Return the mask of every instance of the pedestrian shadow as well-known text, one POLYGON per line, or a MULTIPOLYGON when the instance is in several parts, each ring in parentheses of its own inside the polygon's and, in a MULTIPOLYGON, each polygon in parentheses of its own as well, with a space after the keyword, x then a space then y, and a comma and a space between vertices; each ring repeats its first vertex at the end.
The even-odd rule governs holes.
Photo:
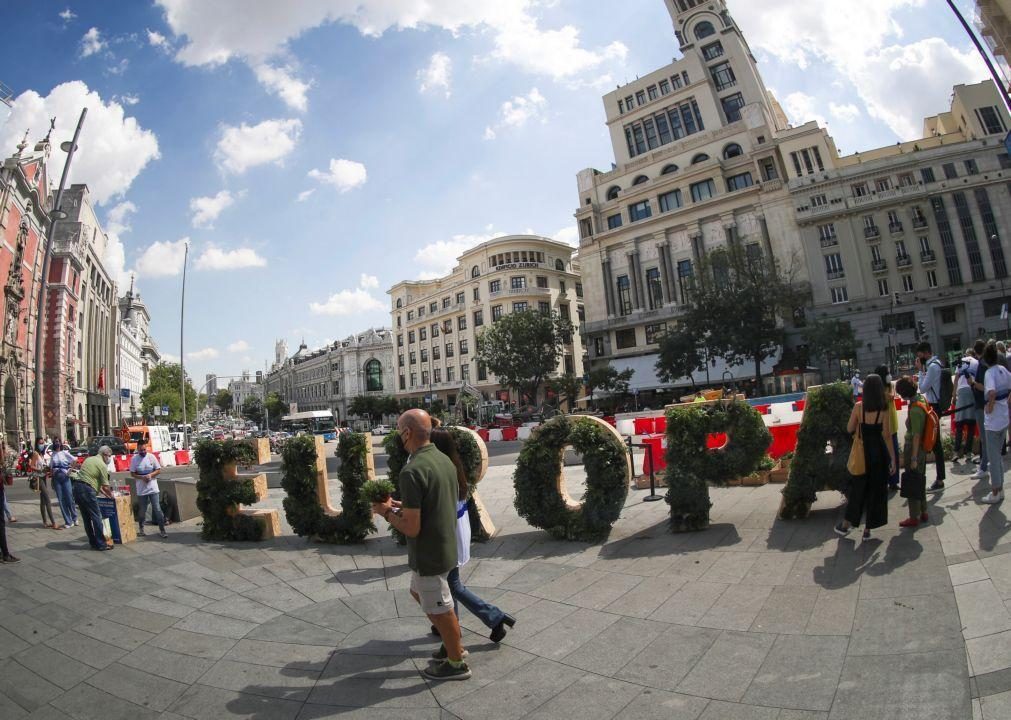
POLYGON ((824 559, 822 565, 815 567, 812 574, 815 583, 824 589, 840 589, 856 584, 863 575, 878 577, 890 574, 899 568, 918 559, 923 554, 923 547, 911 532, 892 536, 886 543, 882 539, 873 537, 858 544, 854 539, 846 538, 839 541, 835 553, 831 556, 824 559))
POLYGON ((996 548, 1001 538, 1007 535, 1011 527, 1001 505, 991 505, 984 514, 979 523, 979 546, 982 551, 992 551, 996 548))

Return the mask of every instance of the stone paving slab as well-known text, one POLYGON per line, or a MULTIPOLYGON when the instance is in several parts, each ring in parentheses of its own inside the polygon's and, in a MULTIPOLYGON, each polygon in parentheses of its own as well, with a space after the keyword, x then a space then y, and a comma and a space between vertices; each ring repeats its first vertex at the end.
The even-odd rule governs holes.
MULTIPOLYGON (((0 718, 197 720, 204 718, 481 718, 672 718, 676 720, 816 720, 899 717, 1004 720, 1011 715, 1011 528, 1001 510, 974 502, 981 488, 953 470, 945 492, 930 497, 932 525, 910 532, 895 526, 906 513, 901 497, 889 500, 890 523, 867 541, 837 538, 830 530, 843 511, 838 493, 823 493, 806 521, 785 523, 774 519, 781 486, 713 489, 712 528, 704 532, 673 536, 667 531, 665 503, 641 503, 642 492, 633 492, 608 541, 595 545, 557 541, 523 523, 512 507, 511 469, 495 467, 482 482, 481 493, 500 531, 488 544, 476 545, 462 576, 471 588, 519 620, 500 646, 487 641, 488 629, 467 612, 461 619, 474 677, 465 683, 427 683, 419 674, 438 643, 409 593, 405 552, 383 532, 355 547, 313 545, 293 536, 282 518, 283 536, 258 544, 201 542, 196 521, 170 527, 169 541, 148 537, 110 553, 91 553, 82 533, 44 531, 26 507, 8 537, 24 563, 0 569, 0 718)), ((567 485, 576 496, 583 492, 581 469, 567 468, 567 485)), ((283 494, 273 489, 263 506, 279 507, 283 494)))

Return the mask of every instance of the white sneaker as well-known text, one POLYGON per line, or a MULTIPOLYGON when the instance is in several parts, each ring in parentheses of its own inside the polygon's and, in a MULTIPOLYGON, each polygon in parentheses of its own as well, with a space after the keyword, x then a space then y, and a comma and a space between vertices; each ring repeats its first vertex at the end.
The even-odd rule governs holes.
POLYGON ((979 470, 970 476, 971 479, 985 479, 989 477, 989 473, 986 471, 979 470))
POLYGON ((1004 494, 1002 490, 998 490, 996 491, 992 491, 986 496, 980 501, 987 504, 996 504, 1002 502, 1004 498, 1004 494))

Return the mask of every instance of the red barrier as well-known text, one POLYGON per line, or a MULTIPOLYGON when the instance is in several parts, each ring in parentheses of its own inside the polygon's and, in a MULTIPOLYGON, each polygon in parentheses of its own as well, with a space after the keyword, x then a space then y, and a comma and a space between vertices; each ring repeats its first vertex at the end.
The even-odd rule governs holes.
POLYGON ((124 455, 118 455, 114 457, 115 468, 117 472, 121 472, 129 470, 130 460, 130 456, 124 455))
POLYGON ((177 465, 186 465, 191 463, 190 451, 185 450, 175 451, 175 459, 177 465))
POLYGON ((512 441, 517 439, 518 435, 518 431, 516 427, 506 427, 502 429, 502 437, 503 441, 512 441))
MULTIPOLYGON (((769 428, 772 438, 769 448, 769 455, 774 459, 779 459, 788 453, 796 450, 798 432, 800 427, 800 423, 784 425, 774 425, 769 428)), ((660 471, 666 467, 665 451, 663 447, 663 435, 657 434, 643 438, 643 443, 651 445, 653 449, 654 465, 654 471, 660 471)), ((706 444, 708 449, 713 450, 721 448, 727 443, 727 436, 723 433, 719 433, 708 436, 706 444)), ((642 474, 649 474, 648 460, 644 454, 642 465, 642 474)))
POLYGON ((488 442, 489 440, 489 430, 485 428, 481 428, 476 431, 483 441, 488 442))
POLYGON ((773 459, 779 459, 788 453, 796 450, 797 444, 797 434, 800 428, 800 424, 773 425, 768 428, 769 429, 773 439, 768 452, 773 459))
POLYGON ((794 411, 803 412, 806 406, 806 399, 800 399, 802 400, 795 401, 792 406, 794 411))
POLYGON ((662 434, 666 433, 667 424, 667 420, 665 415, 655 418, 655 433, 662 434))
POLYGON ((753 408, 761 415, 766 415, 770 414, 771 410, 771 405, 768 404, 764 405, 757 405, 753 408))
POLYGON ((634 435, 650 435, 655 433, 655 418, 651 417, 644 418, 634 418, 634 435))
POLYGON ((601 419, 614 427, 616 427, 616 420, 615 416, 605 416, 601 419))

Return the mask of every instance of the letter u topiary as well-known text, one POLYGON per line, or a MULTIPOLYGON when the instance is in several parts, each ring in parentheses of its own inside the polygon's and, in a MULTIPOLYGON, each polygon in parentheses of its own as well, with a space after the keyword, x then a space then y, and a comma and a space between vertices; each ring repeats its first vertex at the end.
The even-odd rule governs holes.
POLYGON ((613 427, 594 417, 587 416, 572 420, 566 416, 557 416, 537 428, 521 450, 513 477, 515 492, 515 506, 520 516, 532 525, 543 529, 556 538, 594 542, 606 537, 623 508, 632 476, 630 458, 626 445, 613 427), (567 445, 582 455, 586 474, 586 493, 582 503, 575 503, 564 489, 563 456, 567 445))
POLYGON ((337 474, 342 486, 340 512, 329 506, 325 461, 317 450, 317 439, 309 435, 288 439, 283 452, 282 485, 287 494, 283 504, 287 520, 296 534, 324 543, 347 544, 362 542, 370 532, 375 532, 370 505, 361 492, 362 485, 373 478, 370 437, 364 434, 344 433, 339 437, 338 456, 342 462, 337 474))
POLYGON ((710 503, 708 485, 724 485, 734 478, 746 476, 759 469, 765 459, 772 438, 760 415, 744 401, 681 405, 667 410, 666 501, 671 507, 671 527, 674 532, 701 530, 708 527, 710 503), (727 442, 721 449, 707 449, 707 439, 711 434, 727 434, 727 442))
POLYGON ((252 478, 231 478, 225 476, 225 466, 255 461, 255 453, 250 446, 230 440, 222 441, 204 440, 196 444, 194 459, 199 468, 199 478, 197 484, 197 506, 203 517, 201 532, 202 539, 210 541, 260 541, 263 535, 263 528, 256 518, 239 514, 240 504, 255 504, 258 499, 252 478))
POLYGON ((829 385, 809 388, 795 454, 791 464, 788 482, 784 489, 780 515, 782 519, 801 519, 806 517, 820 490, 844 490, 847 486, 850 478, 847 463, 853 439, 847 431, 847 425, 854 403, 852 390, 846 382, 829 385), (826 452, 827 446, 832 452, 826 452))

